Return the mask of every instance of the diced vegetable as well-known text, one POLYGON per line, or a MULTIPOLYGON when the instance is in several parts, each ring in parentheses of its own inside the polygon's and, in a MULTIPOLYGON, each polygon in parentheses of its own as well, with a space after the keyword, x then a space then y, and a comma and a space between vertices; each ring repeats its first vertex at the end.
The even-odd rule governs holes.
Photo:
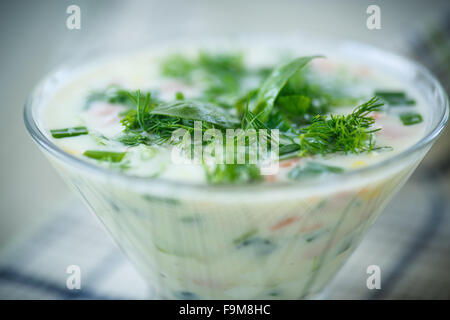
POLYGON ((283 228, 301 219, 297 216, 292 216, 294 217, 289 217, 282 220, 274 225, 270 227, 270 230, 275 231, 283 228))
POLYGON ((281 161, 279 165, 282 168, 287 168, 292 166, 298 162, 299 160, 299 158, 292 158, 290 159, 281 161))

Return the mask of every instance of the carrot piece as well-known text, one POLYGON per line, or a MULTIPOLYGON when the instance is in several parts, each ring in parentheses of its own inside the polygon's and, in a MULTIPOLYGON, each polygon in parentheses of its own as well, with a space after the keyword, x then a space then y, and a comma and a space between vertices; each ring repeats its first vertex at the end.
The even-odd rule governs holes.
POLYGON ((281 161, 279 164, 280 167, 285 168, 292 166, 292 165, 297 163, 300 160, 297 158, 293 158, 295 159, 284 160, 286 161, 281 161))
POLYGON ((266 175, 265 178, 266 181, 272 183, 276 181, 277 177, 276 175, 266 175))
POLYGON ((271 231, 275 231, 293 223, 294 222, 300 220, 300 217, 296 216, 292 216, 294 217, 289 217, 284 219, 272 226, 270 228, 271 231))

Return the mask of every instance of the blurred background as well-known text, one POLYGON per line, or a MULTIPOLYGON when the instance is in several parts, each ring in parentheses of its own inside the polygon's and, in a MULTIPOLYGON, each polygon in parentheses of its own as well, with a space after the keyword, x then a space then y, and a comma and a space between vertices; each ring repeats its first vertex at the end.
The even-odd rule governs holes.
MULTIPOLYGON (((118 46, 128 47, 146 39, 186 38, 205 35, 238 35, 242 33, 300 33, 312 36, 360 41, 399 53, 425 64, 440 78, 448 93, 450 68, 450 2, 445 0, 421 1, 404 0, 392 1, 268 1, 264 0, 182 1, 50 0, 32 1, 1 1, 0 20, 0 90, 2 105, 0 109, 1 170, 0 215, 0 298, 71 298, 65 289, 65 266, 72 263, 85 264, 96 283, 78 297, 145 297, 145 286, 100 228, 96 221, 70 192, 29 137, 23 125, 22 111, 27 95, 40 78, 64 60, 100 41, 114 42, 118 46), (70 30, 66 28, 67 7, 73 3, 81 8, 81 30, 70 30), (369 30, 366 25, 367 6, 377 4, 381 10, 381 29, 369 30), (107 276, 98 271, 104 262, 114 265, 114 272, 107 276), (129 292, 120 288, 121 282, 135 285, 134 290, 129 292), (68 247, 60 247, 65 240, 68 247)), ((449 155, 450 147, 449 135, 445 132, 412 178, 384 214, 330 289, 332 298, 450 298, 450 283, 445 282, 450 265, 449 206, 446 201, 450 193, 449 155), (369 292, 365 286, 365 265, 383 263, 390 283, 385 290, 377 293, 369 292), (412 289, 408 276, 416 279, 412 289), (377 240, 381 238, 386 241, 383 248, 377 240), (435 291, 429 291, 435 282, 435 291)))

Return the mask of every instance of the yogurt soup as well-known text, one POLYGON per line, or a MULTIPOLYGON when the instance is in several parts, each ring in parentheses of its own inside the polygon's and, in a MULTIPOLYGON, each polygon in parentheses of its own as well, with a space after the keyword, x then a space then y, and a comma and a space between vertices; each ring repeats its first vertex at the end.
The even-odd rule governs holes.
POLYGON ((155 297, 173 299, 293 299, 314 297, 337 271, 359 242, 362 234, 414 169, 424 154, 398 160, 372 171, 360 174, 362 168, 379 165, 394 157, 423 138, 430 120, 422 97, 404 83, 379 69, 341 57, 303 56, 294 51, 283 52, 252 49, 215 50, 186 48, 149 51, 112 59, 75 70, 69 80, 54 91, 39 114, 39 125, 46 136, 61 149, 89 165, 73 166, 50 156, 53 163, 102 221, 120 246, 148 280, 155 297), (277 167, 269 172, 263 168, 268 159, 277 167), (204 138, 212 130, 219 136, 204 138), (258 147, 267 142, 267 152, 258 147), (193 139, 198 133, 202 140, 193 139), (311 186, 296 189, 297 185, 311 186))

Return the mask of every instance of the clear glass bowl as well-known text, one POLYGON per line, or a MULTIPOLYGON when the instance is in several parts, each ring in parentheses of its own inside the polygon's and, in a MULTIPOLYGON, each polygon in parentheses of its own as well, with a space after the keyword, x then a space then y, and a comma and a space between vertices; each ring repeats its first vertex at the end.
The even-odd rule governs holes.
POLYGON ((410 84, 423 96, 432 119, 422 139, 406 150, 377 164, 322 180, 314 179, 293 184, 225 186, 205 186, 129 176, 93 165, 63 151, 47 138, 39 121, 39 113, 65 76, 82 60, 78 60, 59 69, 42 80, 29 96, 24 111, 25 124, 30 134, 70 187, 77 193, 104 224, 118 244, 147 280, 152 290, 152 298, 175 299, 287 299, 311 298, 318 294, 336 273, 359 243, 366 230, 415 169, 444 127, 448 118, 448 99, 438 81, 423 67, 395 55, 362 45, 346 44, 333 44, 332 50, 359 61, 367 61, 397 78, 410 84), (292 220, 296 221, 283 229, 276 226, 292 220))

